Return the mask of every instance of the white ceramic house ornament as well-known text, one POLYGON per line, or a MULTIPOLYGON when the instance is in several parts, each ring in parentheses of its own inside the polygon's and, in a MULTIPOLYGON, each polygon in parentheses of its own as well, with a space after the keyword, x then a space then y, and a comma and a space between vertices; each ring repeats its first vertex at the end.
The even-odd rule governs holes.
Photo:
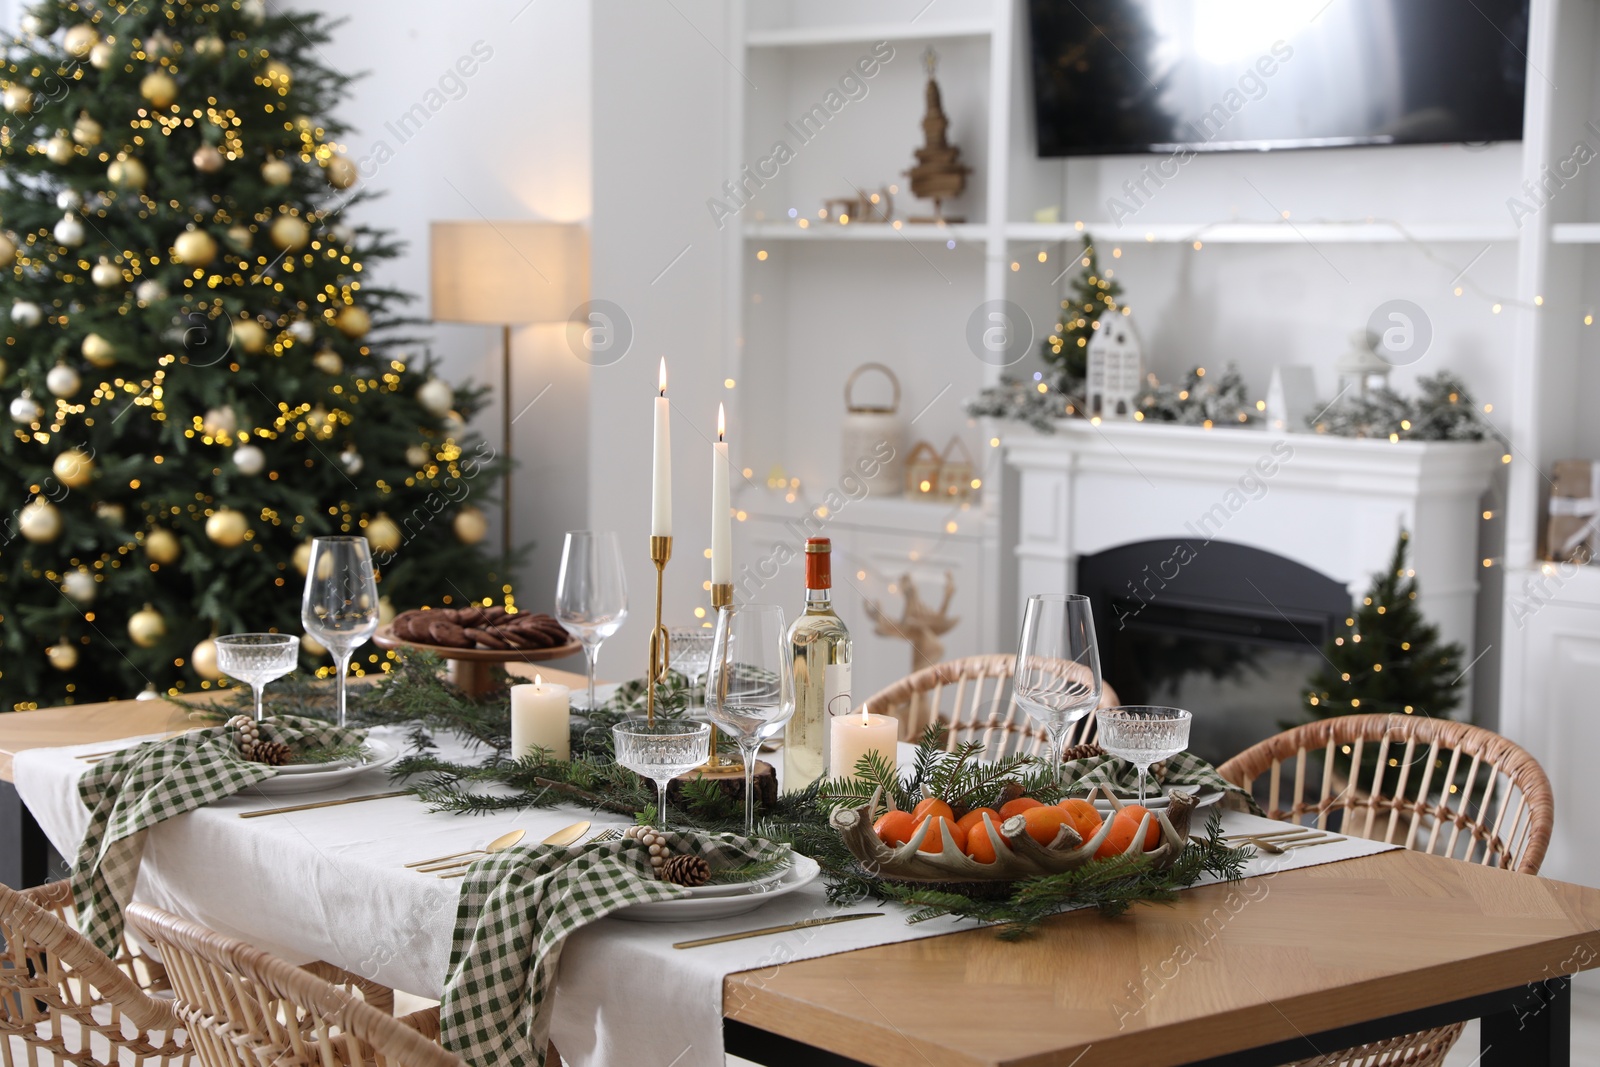
POLYGON ((1335 364, 1341 394, 1348 389, 1355 389, 1355 395, 1364 396, 1371 390, 1380 389, 1387 385, 1388 376, 1393 368, 1392 364, 1377 353, 1376 349, 1381 339, 1365 330, 1352 332, 1350 348, 1335 364))
POLYGON ((1099 320, 1099 326, 1087 348, 1087 402, 1089 413, 1109 419, 1131 419, 1136 411, 1143 380, 1142 351, 1138 337, 1129 318, 1117 310, 1107 310, 1099 320))

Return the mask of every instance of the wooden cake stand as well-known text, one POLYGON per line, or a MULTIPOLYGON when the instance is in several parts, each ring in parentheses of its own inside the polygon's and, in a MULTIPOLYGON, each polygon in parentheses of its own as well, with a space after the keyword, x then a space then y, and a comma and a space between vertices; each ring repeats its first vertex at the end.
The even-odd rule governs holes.
POLYGON ((373 643, 384 650, 417 649, 435 653, 447 661, 449 681, 471 698, 481 698, 494 689, 489 666, 516 663, 537 663, 582 653, 582 644, 576 641, 544 649, 498 650, 445 646, 408 641, 397 637, 390 626, 383 626, 373 635, 373 643))

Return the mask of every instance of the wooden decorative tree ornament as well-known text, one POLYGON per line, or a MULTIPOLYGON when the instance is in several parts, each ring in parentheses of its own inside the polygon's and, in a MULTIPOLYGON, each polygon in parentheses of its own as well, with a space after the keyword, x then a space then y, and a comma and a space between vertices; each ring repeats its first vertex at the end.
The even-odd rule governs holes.
POLYGON ((1143 381, 1142 351, 1138 337, 1129 319, 1118 310, 1106 310, 1099 319, 1099 326, 1087 347, 1087 403, 1089 413, 1107 419, 1131 419, 1137 409, 1143 381))
POLYGON ((936 214, 931 218, 912 218, 910 222, 955 223, 965 222, 963 217, 944 216, 942 205, 945 200, 957 197, 964 191, 966 178, 972 169, 960 162, 960 149, 950 144, 947 137, 949 121, 943 110, 941 91, 934 77, 938 55, 930 48, 924 53, 924 62, 929 75, 925 95, 926 110, 922 123, 926 145, 914 151, 918 162, 905 174, 909 178, 913 194, 919 198, 934 200, 936 214))

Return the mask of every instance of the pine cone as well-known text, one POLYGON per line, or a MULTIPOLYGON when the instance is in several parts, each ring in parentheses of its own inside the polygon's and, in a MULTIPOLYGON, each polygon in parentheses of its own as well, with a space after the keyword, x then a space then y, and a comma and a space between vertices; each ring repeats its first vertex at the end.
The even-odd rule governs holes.
POLYGON ((710 869, 708 863, 701 857, 689 855, 679 855, 668 858, 659 873, 660 880, 690 888, 706 885, 710 878, 710 869))
POLYGON ((1101 757, 1105 755, 1104 750, 1097 744, 1091 743, 1065 747, 1063 755, 1063 762, 1071 762, 1076 760, 1101 757))
POLYGON ((251 758, 255 761, 270 766, 282 766, 289 763, 292 758, 292 751, 288 745, 281 742, 269 741, 265 741, 254 744, 254 754, 251 758))

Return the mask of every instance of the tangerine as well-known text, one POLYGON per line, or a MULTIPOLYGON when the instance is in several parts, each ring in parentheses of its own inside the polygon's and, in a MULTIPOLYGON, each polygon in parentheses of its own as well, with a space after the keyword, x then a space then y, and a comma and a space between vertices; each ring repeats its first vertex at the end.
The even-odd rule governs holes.
POLYGON ((892 810, 879 817, 874 824, 874 830, 885 844, 892 847, 905 844, 915 831, 916 821, 909 813, 899 810, 892 810))
POLYGON ((1153 812, 1138 804, 1125 805, 1121 812, 1131 819, 1135 833, 1139 823, 1146 814, 1150 815, 1149 825, 1146 832, 1144 850, 1149 850, 1155 848, 1160 844, 1162 835, 1160 822, 1153 812))
POLYGON ((1024 810, 1023 815, 1026 825, 1026 833, 1042 846, 1048 847, 1056 838, 1061 827, 1072 824, 1069 814, 1057 807, 1041 805, 1024 810))
POLYGON ((1102 816, 1090 801, 1082 798, 1071 798, 1059 802, 1057 806, 1066 813, 1069 820, 1084 842, 1090 841, 1099 831, 1104 821, 1102 816))
POLYGON ((949 805, 943 801, 936 798, 926 798, 918 803, 911 812, 912 818, 919 823, 925 818, 935 816, 946 818, 954 824, 955 818, 953 811, 949 805))
POLYGON ((1000 809, 1001 819, 1006 819, 1024 812, 1032 808, 1043 806, 1041 802, 1035 799, 1027 797, 1020 797, 1004 804, 1000 809))
POLYGON ((995 862, 997 853, 989 827, 993 827, 998 833, 998 816, 990 809, 977 809, 978 820, 966 829, 965 853, 976 862, 986 864, 995 862), (986 824, 982 818, 984 812, 989 812, 990 817, 986 824))
POLYGON ((926 835, 919 846, 919 851, 930 853, 943 853, 944 847, 942 828, 947 827, 957 850, 963 850, 967 836, 954 821, 941 815, 935 815, 918 823, 919 828, 925 823, 929 824, 926 835))
POLYGON ((981 826, 983 813, 987 813, 998 827, 1003 820, 998 811, 988 807, 979 807, 971 810, 957 821, 957 825, 966 833, 970 835, 976 827, 981 826))
MULTIPOLYGON (((1107 858, 1125 853, 1132 847, 1139 824, 1148 810, 1138 805, 1128 805, 1114 815, 1111 829, 1096 853, 1096 858, 1107 858)), ((1153 817, 1146 833, 1145 849, 1154 848, 1160 841, 1160 826, 1153 817)))

